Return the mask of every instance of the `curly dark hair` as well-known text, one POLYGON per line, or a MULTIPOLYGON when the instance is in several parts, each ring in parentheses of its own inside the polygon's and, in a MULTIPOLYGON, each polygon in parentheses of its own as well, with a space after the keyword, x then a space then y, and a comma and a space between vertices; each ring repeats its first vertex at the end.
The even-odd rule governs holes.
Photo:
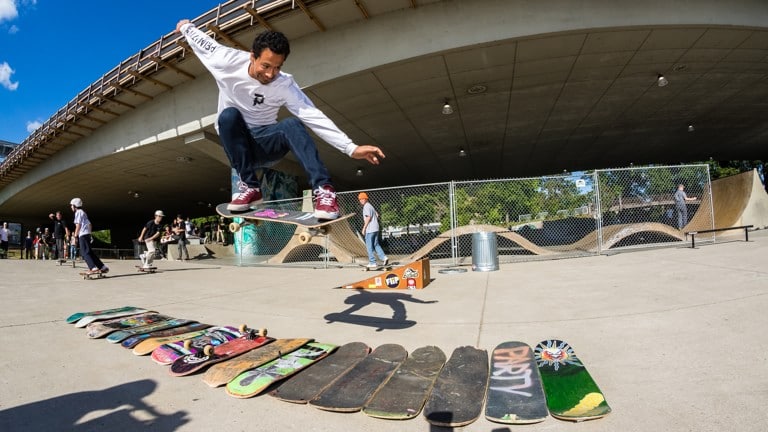
POLYGON ((252 52, 258 57, 265 48, 268 48, 276 54, 282 55, 287 59, 290 52, 290 45, 288 40, 283 33, 274 31, 264 31, 255 38, 252 47, 252 52))

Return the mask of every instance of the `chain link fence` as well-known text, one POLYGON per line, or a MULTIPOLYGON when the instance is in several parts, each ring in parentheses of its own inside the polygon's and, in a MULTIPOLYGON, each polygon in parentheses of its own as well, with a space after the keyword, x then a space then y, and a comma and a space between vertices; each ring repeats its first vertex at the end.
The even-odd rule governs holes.
MULTIPOLYGON (((708 165, 687 165, 683 166, 630 168, 581 172, 534 178, 453 182, 364 190, 380 216, 382 246, 391 261, 404 263, 427 256, 435 266, 469 265, 472 257, 472 234, 478 232, 495 232, 500 263, 539 259, 553 259, 600 254, 610 250, 675 245, 685 240, 684 231, 714 227, 708 165), (680 201, 681 194, 675 194, 681 184, 689 200, 680 201)), ((320 232, 274 222, 243 226, 235 235, 240 264, 321 266, 364 265, 368 260, 363 238, 360 232, 363 222, 357 190, 337 194, 341 214, 356 213, 352 218, 332 224, 320 232)), ((303 198, 268 202, 264 205, 277 209, 312 211, 311 194, 303 198)))

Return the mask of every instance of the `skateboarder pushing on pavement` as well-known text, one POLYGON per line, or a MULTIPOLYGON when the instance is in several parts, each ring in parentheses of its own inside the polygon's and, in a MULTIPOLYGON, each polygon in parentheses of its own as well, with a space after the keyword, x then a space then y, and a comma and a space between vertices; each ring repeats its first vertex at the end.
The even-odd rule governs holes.
POLYGON ((255 38, 250 53, 222 45, 208 36, 188 20, 183 18, 176 26, 176 31, 182 34, 200 60, 213 76, 219 88, 217 129, 226 154, 241 180, 240 190, 227 207, 232 211, 245 211, 263 200, 256 169, 273 166, 291 150, 306 172, 315 197, 315 216, 319 219, 335 219, 339 217, 339 209, 329 172, 319 157, 316 145, 306 129, 305 124, 324 140, 340 151, 355 159, 365 159, 376 166, 385 156, 379 147, 368 145, 358 146, 321 111, 315 107, 290 74, 280 71, 290 51, 289 41, 281 32, 265 31, 255 38), (277 115, 282 105, 294 116, 278 122, 277 115))
POLYGON ((161 235, 161 224, 164 214, 161 210, 157 210, 154 214, 154 218, 146 223, 141 232, 138 238, 138 242, 144 242, 147 248, 145 253, 140 254, 140 258, 142 262, 142 268, 147 269, 151 268, 156 253, 157 245, 157 241, 161 235))
POLYGON ((74 214, 74 220, 75 228, 73 236, 78 239, 81 255, 86 262, 90 273, 107 273, 109 269, 99 258, 90 247, 91 241, 92 226, 88 217, 83 208, 83 201, 79 198, 73 198, 70 202, 70 206, 74 214))

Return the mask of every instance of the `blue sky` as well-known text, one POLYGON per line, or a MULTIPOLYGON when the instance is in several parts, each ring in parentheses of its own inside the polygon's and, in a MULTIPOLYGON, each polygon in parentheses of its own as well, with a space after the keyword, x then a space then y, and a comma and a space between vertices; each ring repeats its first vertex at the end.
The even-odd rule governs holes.
POLYGON ((193 19, 218 5, 218 0, 132 0, 127 2, 96 0, 0 0, 0 139, 20 144, 30 133, 84 89, 122 61, 174 30, 177 22, 183 18, 193 19))

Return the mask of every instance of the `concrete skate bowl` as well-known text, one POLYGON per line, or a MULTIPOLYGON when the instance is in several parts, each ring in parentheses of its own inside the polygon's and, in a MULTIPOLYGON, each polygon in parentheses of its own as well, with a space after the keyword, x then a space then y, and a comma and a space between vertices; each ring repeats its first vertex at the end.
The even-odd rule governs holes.
MULTIPOLYGON (((714 215, 714 228, 728 228, 737 226, 752 225, 756 228, 761 229, 768 227, 768 196, 756 170, 754 170, 715 180, 711 182, 712 192, 712 199, 711 204, 708 195, 702 197, 701 209, 711 205, 714 215)), ((698 212, 684 228, 683 232, 712 229, 712 224, 706 212, 698 212)), ((718 237, 723 236, 741 234, 738 230, 718 233, 718 237)))

